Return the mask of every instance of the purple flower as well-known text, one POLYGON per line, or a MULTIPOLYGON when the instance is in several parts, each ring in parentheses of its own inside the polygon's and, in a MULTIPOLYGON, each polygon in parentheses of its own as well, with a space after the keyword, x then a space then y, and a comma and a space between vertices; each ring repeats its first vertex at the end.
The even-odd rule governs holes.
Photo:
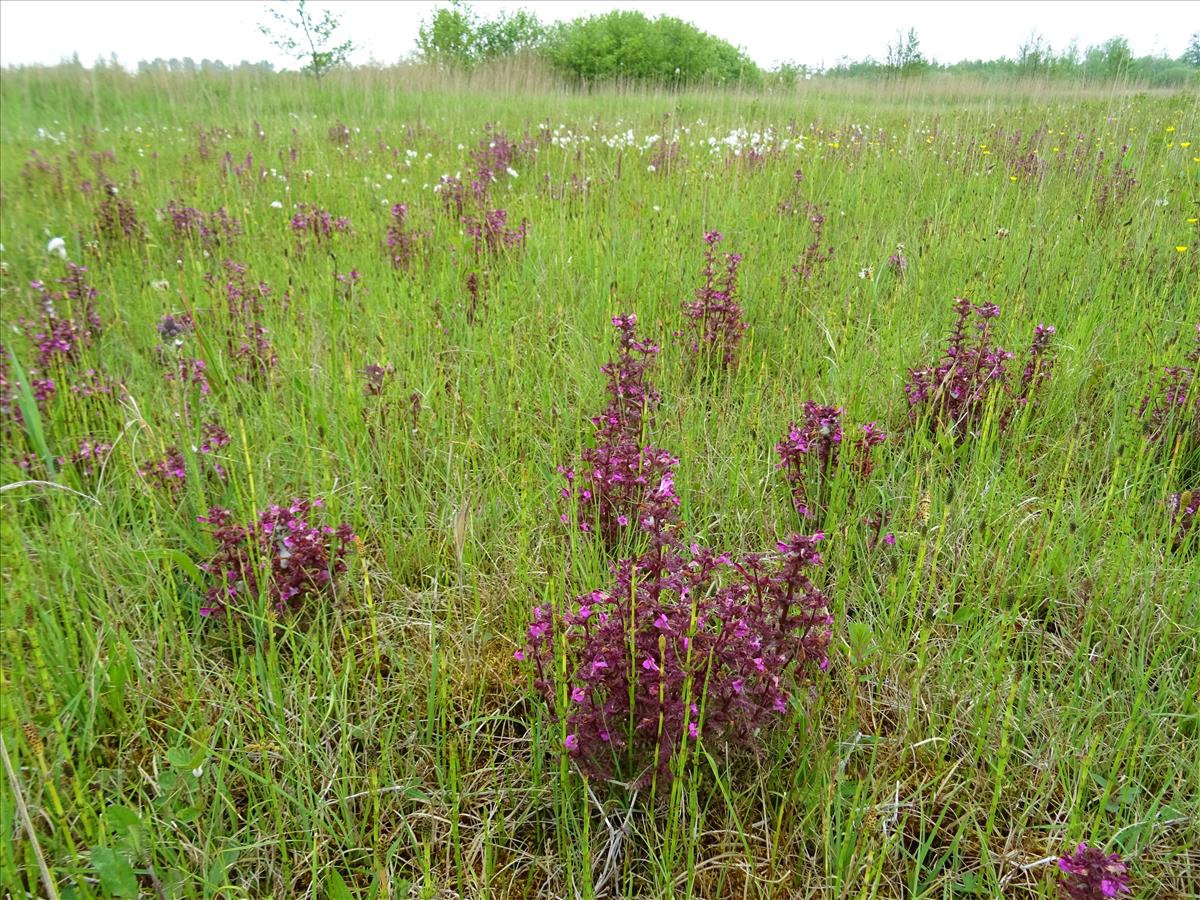
POLYGON ((1038 325, 1026 357, 1026 363, 1019 379, 1012 376, 1006 367, 1015 354, 993 343, 992 325, 1000 310, 994 303, 974 307, 964 298, 955 298, 954 305, 956 319, 941 361, 927 367, 911 370, 905 387, 912 419, 925 414, 932 429, 950 431, 959 441, 978 432, 989 410, 996 409, 998 430, 1004 431, 1020 409, 1034 402, 1036 393, 1048 379, 1052 363, 1047 351, 1055 331, 1054 326, 1038 325), (968 327, 973 316, 978 319, 974 327, 977 336, 971 339, 968 327))
POLYGON ((736 299, 738 270, 742 258, 740 254, 724 254, 722 267, 714 247, 724 238, 718 231, 708 231, 704 236, 706 246, 702 275, 705 281, 696 291, 694 300, 683 302, 683 311, 686 318, 689 346, 695 356, 711 354, 721 368, 732 368, 736 363, 737 348, 748 326, 743 320, 743 309, 736 299))
POLYGON ((298 611, 307 600, 326 594, 338 576, 346 571, 345 558, 356 538, 347 524, 331 527, 313 522, 313 511, 321 506, 319 500, 296 499, 286 507, 271 505, 249 526, 237 524, 228 510, 216 506, 198 520, 209 525, 218 549, 212 558, 199 567, 216 582, 205 594, 210 616, 237 608, 238 601, 252 600, 264 589, 276 612, 298 611))
POLYGON ((1108 898, 1132 893, 1127 867, 1118 854, 1105 855, 1100 848, 1090 847, 1085 843, 1080 843, 1072 855, 1062 857, 1057 861, 1060 872, 1059 890, 1062 896, 1076 900, 1092 900, 1096 898, 1108 898))

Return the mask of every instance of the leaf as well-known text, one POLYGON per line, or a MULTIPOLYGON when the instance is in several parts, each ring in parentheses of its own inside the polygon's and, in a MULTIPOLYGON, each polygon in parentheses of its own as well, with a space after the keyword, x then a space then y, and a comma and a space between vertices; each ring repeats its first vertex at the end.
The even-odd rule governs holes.
POLYGON ((336 871, 330 870, 326 878, 325 891, 325 896, 330 900, 353 900, 353 896, 345 882, 342 878, 336 871))
POLYGON ((134 810, 128 807, 120 805, 109 806, 105 811, 104 816, 110 828, 125 841, 135 843, 138 829, 143 825, 140 815, 134 810))
POLYGON ((203 586, 206 582, 205 577, 194 561, 186 554, 177 549, 162 549, 155 551, 146 551, 146 555, 151 558, 161 559, 172 563, 195 583, 203 586))
POLYGON ((139 892, 136 873, 124 855, 106 847, 95 847, 91 852, 91 862, 99 877, 102 887, 110 896, 136 898, 139 892))
POLYGON ((12 364, 18 387, 16 401, 21 412, 25 428, 35 449, 41 457, 52 478, 56 471, 55 462, 46 439, 41 417, 26 374, 15 353, 5 351, 12 364))

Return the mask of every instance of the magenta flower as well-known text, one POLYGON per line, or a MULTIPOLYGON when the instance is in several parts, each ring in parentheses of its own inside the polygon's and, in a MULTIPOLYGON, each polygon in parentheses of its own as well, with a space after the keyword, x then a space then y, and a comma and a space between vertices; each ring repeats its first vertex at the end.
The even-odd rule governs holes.
POLYGON ((704 233, 705 250, 702 286, 697 289, 694 300, 684 302, 683 311, 687 321, 689 347, 696 356, 711 355, 721 368, 731 368, 736 365, 737 348, 748 326, 743 320, 743 310, 737 299, 738 268, 742 259, 740 254, 723 254, 723 260, 718 260, 715 246, 724 238, 717 230, 704 233))
POLYGON ((1132 893, 1127 866, 1116 853, 1105 855, 1100 848, 1090 847, 1085 843, 1079 843, 1073 855, 1061 857, 1057 862, 1061 873, 1059 885, 1060 893, 1071 900, 1094 900, 1098 898, 1110 898, 1132 893))

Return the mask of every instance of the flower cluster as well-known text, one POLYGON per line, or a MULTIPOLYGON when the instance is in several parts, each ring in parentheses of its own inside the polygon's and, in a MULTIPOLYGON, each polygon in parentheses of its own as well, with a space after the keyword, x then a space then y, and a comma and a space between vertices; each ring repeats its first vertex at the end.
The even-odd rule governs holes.
MULTIPOLYGON (((578 477, 573 467, 558 467, 568 484, 561 491, 565 500, 575 499, 580 530, 597 533, 609 548, 615 547, 631 525, 644 530, 663 529, 674 519, 679 500, 674 491, 674 471, 679 461, 662 449, 649 445, 647 431, 662 395, 648 380, 648 373, 660 347, 636 336, 636 314, 614 316, 612 323, 617 330, 619 355, 600 368, 607 378, 608 401, 603 411, 591 419, 595 432, 595 445, 581 451, 582 467, 578 477)), ((571 518, 564 512, 562 519, 566 524, 571 518)))
POLYGON ((243 373, 238 377, 245 381, 262 382, 278 364, 278 357, 267 335, 267 329, 257 322, 246 323, 241 336, 230 336, 229 347, 230 358, 241 364, 243 373))
POLYGON ((157 326, 157 332, 162 342, 158 347, 160 358, 169 348, 174 350, 183 346, 186 337, 194 331, 195 324, 192 316, 186 313, 178 315, 168 313, 162 317, 157 326))
POLYGON ((1098 900, 1132 893, 1127 867, 1118 854, 1104 854, 1099 847, 1090 847, 1085 843, 1080 843, 1072 855, 1059 858, 1058 865, 1061 873, 1059 887, 1062 896, 1071 900, 1098 900))
POLYGON ((338 576, 346 571, 345 558, 356 538, 347 524, 335 527, 314 523, 314 511, 322 505, 322 501, 297 499, 285 507, 272 505, 249 526, 237 524, 229 510, 215 507, 197 521, 208 524, 218 547, 214 556, 199 567, 216 581, 205 593, 206 604, 199 610, 202 616, 220 615, 264 591, 274 610, 279 613, 299 611, 307 599, 328 594, 338 576))
MULTIPOLYGON (((228 259, 221 264, 226 276, 224 291, 229 316, 234 319, 261 316, 263 312, 263 303, 271 294, 271 288, 264 282, 253 283, 248 276, 248 267, 244 264, 228 259)), ((215 275, 206 272, 206 281, 215 286, 217 279, 215 275)), ((187 324, 189 331, 193 324, 189 317, 187 324)))
POLYGON ((470 152, 470 158, 476 168, 478 181, 485 182, 493 180, 496 172, 512 172, 515 165, 533 149, 534 142, 528 138, 519 144, 512 142, 504 131, 496 130, 491 124, 484 126, 488 136, 480 141, 475 149, 470 152))
POLYGON ((464 216, 462 220, 467 235, 473 239, 474 252, 477 257, 484 254, 499 255, 513 248, 523 248, 527 233, 528 223, 523 218, 517 228, 508 227, 508 213, 503 209, 484 211, 482 217, 464 216))
POLYGON ((395 368, 391 363, 383 365, 377 364, 367 364, 362 371, 365 378, 364 393, 368 396, 378 396, 384 393, 385 387, 394 378, 395 368))
POLYGON ((827 598, 808 576, 822 562, 816 547, 823 534, 809 536, 796 534, 778 544, 778 554, 753 554, 738 561, 694 545, 687 553, 667 538, 635 560, 626 558, 613 567, 613 587, 581 595, 563 612, 536 607, 527 646, 517 657, 533 659, 536 686, 551 707, 562 711, 566 750, 586 774, 645 783, 672 775, 672 763, 699 740, 750 745, 760 731, 790 711, 795 683, 827 665, 831 620, 827 598), (559 688, 561 671, 566 671, 567 683, 559 688))
POLYGON ((683 309, 689 333, 690 349, 697 355, 712 355, 723 368, 735 366, 738 346, 748 325, 743 321, 743 310, 736 298, 738 270, 742 257, 735 253, 723 253, 723 260, 719 259, 715 246, 724 239, 718 231, 705 232, 705 262, 702 274, 705 282, 696 292, 694 300, 684 302, 683 309))
POLYGON ((1037 325, 1020 377, 1013 376, 1007 367, 1014 354, 993 342, 992 323, 1001 311, 995 304, 972 305, 967 299, 955 298, 954 305, 956 319, 941 361, 928 367, 910 370, 905 389, 913 418, 926 415, 932 428, 946 430, 961 440, 976 433, 993 405, 998 414, 997 425, 1003 431, 1018 410, 1034 401, 1036 392, 1047 382, 1053 362, 1047 352, 1056 329, 1051 325, 1037 325), (976 319, 973 339, 969 333, 972 317, 976 319))
POLYGON ((1147 395, 1143 397, 1139 413, 1144 422, 1147 441, 1158 442, 1167 436, 1169 445, 1175 435, 1183 435, 1195 448, 1200 448, 1200 380, 1196 379, 1197 366, 1200 362, 1200 324, 1196 324, 1195 348, 1185 357, 1193 366, 1165 366, 1158 383, 1157 396, 1147 395))
POLYGON ((36 324, 22 320, 22 326, 37 348, 37 368, 48 368, 58 361, 68 362, 77 360, 83 348, 92 344, 101 330, 102 322, 96 310, 97 291, 86 279, 88 268, 67 262, 67 276, 56 280, 63 290, 54 290, 40 280, 30 281, 30 286, 38 295, 41 314, 36 324))
MULTIPOLYGON (((90 477, 104 464, 112 450, 112 445, 106 442, 86 438, 80 441, 78 449, 70 456, 69 461, 82 475, 90 477)), ((59 460, 60 464, 67 460, 59 460)))
MULTIPOLYGON (((843 428, 841 422, 844 408, 817 404, 811 400, 804 403, 804 419, 802 423, 789 423, 787 434, 775 447, 780 460, 776 467, 782 470, 791 492, 796 509, 803 518, 811 518, 824 513, 828 502, 831 483, 842 461, 843 428)), ((855 472, 860 479, 867 480, 874 468, 873 449, 886 440, 886 434, 873 421, 861 426, 861 434, 854 442, 850 456, 855 472)))
MULTIPOLYGON (((19 388, 9 370, 9 349, 0 344, 0 425, 5 435, 13 425, 21 426, 23 418, 19 402, 19 388)), ((53 379, 30 376, 29 385, 38 409, 44 411, 46 403, 57 391, 53 379)))
POLYGON ((488 189, 492 179, 491 173, 489 172, 473 179, 468 186, 457 176, 443 175, 434 187, 435 192, 440 195, 444 212, 457 220, 462 220, 468 207, 473 204, 482 204, 488 195, 488 189))
POLYGON ((299 204, 290 224, 292 230, 299 240, 298 246, 303 249, 306 239, 319 243, 328 242, 334 235, 350 231, 350 220, 343 216, 334 218, 328 211, 309 204, 299 204))
POLYGON ((211 394, 211 388, 207 379, 207 365, 204 360, 197 358, 181 358, 163 376, 168 383, 176 383, 182 386, 190 386, 197 390, 203 397, 211 394))
POLYGON ((70 386, 71 393, 81 398, 94 399, 103 399, 120 398, 126 396, 125 385, 121 381, 93 368, 89 368, 82 373, 79 380, 70 386))
MULTIPOLYGON (((137 472, 153 489, 164 491, 173 496, 178 495, 187 483, 187 461, 182 450, 173 445, 167 448, 162 457, 149 460, 138 466, 137 472)), ((202 422, 200 428, 200 442, 198 446, 193 445, 192 449, 198 456, 200 474, 206 476, 214 475, 221 481, 227 480, 227 474, 223 465, 217 461, 217 452, 230 444, 231 440, 227 430, 215 422, 202 422)))
POLYGON ((165 212, 171 222, 172 232, 176 239, 196 241, 206 248, 227 244, 242 232, 241 224, 222 207, 213 212, 208 213, 172 200, 167 205, 165 212))
MULTIPOLYGON (((833 259, 835 252, 833 245, 823 246, 823 234, 825 217, 814 203, 804 202, 803 206, 812 234, 812 242, 807 246, 791 269, 792 275, 806 282, 811 282, 817 271, 833 259)), ((784 201, 785 205, 791 201, 784 201)))
POLYGON ((97 231, 100 238, 108 242, 125 241, 144 237, 145 233, 142 224, 132 203, 126 199, 120 197, 116 185, 106 183, 104 198, 97 207, 95 213, 97 231))
POLYGON ((1194 530, 1197 523, 1197 514, 1200 510, 1200 489, 1172 493, 1167 497, 1167 506, 1173 528, 1172 541, 1172 548, 1177 549, 1182 546, 1190 533, 1194 530))
POLYGON ((526 645, 515 656, 533 662, 536 686, 563 725, 566 750, 586 774, 649 783, 680 771, 676 764, 698 740, 751 744, 760 730, 789 711, 796 682, 826 665, 831 623, 827 599, 808 574, 822 563, 815 546, 825 535, 794 535, 777 545, 778 554, 752 554, 739 559, 694 545, 685 550, 674 482, 678 458, 645 443, 647 426, 661 398, 646 376, 659 347, 636 336, 636 316, 614 317, 621 355, 604 366, 609 398, 605 410, 593 419, 598 445, 583 452, 584 472, 578 480, 572 468, 560 468, 568 483, 562 494, 587 511, 610 549, 632 534, 642 538, 640 552, 631 541, 623 545, 632 553, 611 565, 612 586, 580 595, 567 608, 535 607, 526 645))
POLYGON ((397 203, 391 207, 392 221, 387 230, 385 241, 385 247, 394 268, 409 272, 430 235, 428 231, 418 231, 411 228, 407 222, 408 206, 404 203, 397 203))

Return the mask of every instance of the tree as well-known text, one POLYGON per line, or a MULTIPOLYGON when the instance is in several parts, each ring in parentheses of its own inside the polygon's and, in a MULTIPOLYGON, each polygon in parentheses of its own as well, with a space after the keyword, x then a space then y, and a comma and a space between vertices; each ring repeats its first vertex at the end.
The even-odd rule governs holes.
POLYGON ((545 35, 545 29, 534 14, 524 10, 511 14, 502 11, 495 20, 479 20, 469 4, 460 0, 451 0, 450 6, 436 9, 430 21, 421 21, 417 41, 418 52, 425 61, 468 68, 477 63, 535 49, 540 45, 545 35))
POLYGON ((1200 66, 1200 31, 1192 33, 1186 50, 1178 61, 1195 66, 1200 66))
POLYGON ((885 63, 886 67, 898 73, 908 73, 925 69, 929 65, 920 50, 918 37, 915 29, 910 28, 906 36, 903 32, 898 31, 896 41, 888 46, 886 59, 885 63))
POLYGON ((1022 74, 1038 74, 1048 69, 1053 61, 1053 52, 1051 47, 1035 29, 1019 48, 1018 64, 1022 74))
POLYGON ((322 18, 318 20, 308 11, 305 0, 297 0, 294 18, 278 8, 266 10, 275 20, 275 25, 262 24, 258 29, 277 48, 303 64, 303 69, 311 73, 319 80, 331 69, 346 63, 350 54, 356 49, 352 41, 348 40, 338 44, 333 44, 334 35, 340 24, 340 18, 325 10, 322 18))

